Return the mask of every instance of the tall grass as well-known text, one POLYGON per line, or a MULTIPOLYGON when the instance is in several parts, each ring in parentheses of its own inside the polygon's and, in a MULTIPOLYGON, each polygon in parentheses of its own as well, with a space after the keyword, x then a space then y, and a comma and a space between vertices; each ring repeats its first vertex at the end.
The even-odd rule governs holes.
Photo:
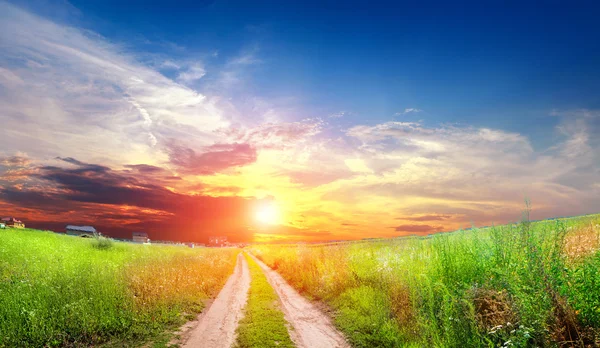
POLYGON ((530 223, 527 210, 521 223, 435 235, 427 238, 414 238, 330 245, 253 246, 252 252, 277 271, 302 293, 316 300, 323 301, 335 309, 335 322, 355 347, 375 347, 434 346, 439 347, 548 346, 600 346, 600 255, 599 248, 600 216, 530 223), (587 241, 587 246, 577 245, 573 238, 587 241), (569 248, 574 243, 578 248, 569 248))
POLYGON ((106 240, 85 239, 32 230, 0 230, 0 347, 43 346, 84 346, 113 341, 129 342, 143 341, 161 334, 166 329, 180 324, 203 308, 203 300, 216 295, 233 270, 237 249, 193 249, 177 247, 134 245, 106 240))

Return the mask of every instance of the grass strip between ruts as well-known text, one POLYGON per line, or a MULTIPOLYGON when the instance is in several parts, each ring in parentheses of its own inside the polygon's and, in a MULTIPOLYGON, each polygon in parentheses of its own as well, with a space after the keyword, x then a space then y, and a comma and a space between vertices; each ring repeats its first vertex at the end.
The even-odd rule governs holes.
POLYGON ((289 336, 284 316, 279 308, 278 297, 274 290, 268 282, 266 277, 256 262, 244 252, 244 256, 248 262, 251 278, 251 282, 244 317, 239 323, 237 330, 237 338, 236 347, 295 347, 289 336))

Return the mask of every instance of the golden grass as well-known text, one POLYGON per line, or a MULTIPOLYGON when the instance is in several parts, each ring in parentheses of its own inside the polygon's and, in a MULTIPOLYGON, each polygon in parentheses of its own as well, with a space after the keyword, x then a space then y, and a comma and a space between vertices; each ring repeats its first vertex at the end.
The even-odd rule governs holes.
POLYGON ((577 228, 571 229, 566 237, 564 251, 565 255, 571 260, 577 260, 594 253, 600 249, 600 226, 592 221, 577 228))

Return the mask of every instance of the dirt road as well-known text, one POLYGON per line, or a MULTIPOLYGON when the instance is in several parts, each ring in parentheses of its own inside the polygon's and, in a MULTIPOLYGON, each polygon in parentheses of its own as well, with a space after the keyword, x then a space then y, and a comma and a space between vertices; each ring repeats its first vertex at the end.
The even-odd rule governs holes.
POLYGON ((236 266, 234 272, 227 281, 225 285, 211 306, 199 316, 197 326, 184 335, 184 342, 183 347, 222 348, 227 348, 231 347, 235 339, 235 331, 239 321, 243 316, 243 309, 246 303, 250 284, 250 276, 248 266, 246 261, 241 252, 238 256, 236 266))
POLYGON ((271 269, 255 257, 251 255, 256 262, 258 263, 265 274, 269 282, 280 298, 285 318, 292 326, 294 330, 290 330, 290 337, 297 347, 302 348, 321 348, 350 347, 343 336, 334 326, 328 316, 313 305, 288 284, 279 274, 271 269))
MULTIPOLYGON (((199 315, 198 320, 189 324, 188 328, 183 328, 182 338, 177 343, 183 343, 182 347, 221 348, 231 348, 236 338, 235 332, 239 321, 243 316, 243 309, 246 304, 250 282, 250 276, 247 262, 240 252, 234 271, 217 297, 209 308, 199 315)), ((265 274, 269 283, 280 298, 282 310, 287 321, 291 325, 290 336, 295 345, 300 348, 343 348, 350 347, 343 336, 334 326, 328 316, 313 305, 295 290, 278 274, 252 255, 265 274)))

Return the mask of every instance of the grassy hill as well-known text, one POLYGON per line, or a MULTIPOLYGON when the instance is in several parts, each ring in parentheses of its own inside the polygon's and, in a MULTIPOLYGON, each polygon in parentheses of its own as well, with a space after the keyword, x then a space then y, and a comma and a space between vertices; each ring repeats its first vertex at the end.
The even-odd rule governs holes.
POLYGON ((518 224, 433 235, 428 237, 369 241, 328 245, 264 245, 252 247, 252 252, 277 271, 304 295, 325 302, 332 308, 337 325, 356 347, 425 347, 479 347, 600 346, 600 215, 533 222, 526 219, 518 224))
POLYGON ((216 295, 232 272, 238 250, 230 249, 192 249, 183 247, 149 246, 81 238, 34 230, 5 229, 0 232, 0 347, 43 346, 79 346, 94 345, 106 342, 139 342, 159 336, 167 329, 179 325, 203 309, 205 299, 216 295))
MULTIPOLYGON (((318 245, 254 245, 251 251, 276 270, 304 295, 329 305, 336 323, 355 347, 469 347, 600 346, 600 214, 582 217, 531 222, 526 219, 516 224, 433 235, 425 238, 402 238, 318 245)), ((202 310, 205 300, 215 296, 233 270, 237 249, 195 249, 171 246, 149 246, 73 237, 43 231, 7 229, 0 232, 0 347, 33 346, 83 346, 105 344, 116 346, 136 344, 164 337, 164 333, 186 321, 202 310)))

